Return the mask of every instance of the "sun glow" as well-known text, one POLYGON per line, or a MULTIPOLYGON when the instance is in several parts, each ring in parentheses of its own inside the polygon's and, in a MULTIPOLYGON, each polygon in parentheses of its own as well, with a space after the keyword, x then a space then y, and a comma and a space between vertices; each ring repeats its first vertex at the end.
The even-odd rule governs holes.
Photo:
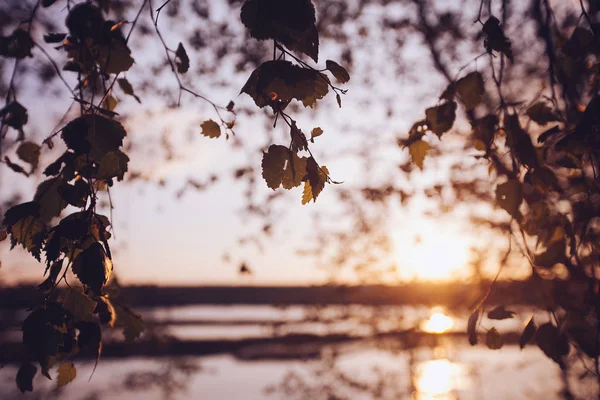
POLYGON ((453 363, 446 359, 429 360, 417 366, 415 385, 416 392, 414 398, 420 400, 448 400, 457 398, 456 393, 468 385, 466 373, 465 369, 461 365, 453 363))
POLYGON ((396 236, 396 255, 400 266, 399 273, 402 279, 415 279, 429 281, 442 281, 463 278, 469 274, 468 266, 470 255, 470 238, 451 228, 444 229, 444 226, 439 226, 434 223, 420 222, 417 230, 399 232, 396 236))
POLYGON ((428 319, 423 321, 420 325, 421 330, 432 333, 443 333, 447 331, 453 327, 454 323, 453 319, 445 314, 440 310, 434 310, 428 319))

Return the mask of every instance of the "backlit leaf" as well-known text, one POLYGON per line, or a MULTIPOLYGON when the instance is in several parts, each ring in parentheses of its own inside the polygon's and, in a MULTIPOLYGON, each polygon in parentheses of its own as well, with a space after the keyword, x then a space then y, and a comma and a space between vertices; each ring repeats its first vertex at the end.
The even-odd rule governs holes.
POLYGON ((440 138, 443 134, 451 129, 454 123, 456 116, 456 111, 457 105, 455 101, 450 101, 437 106, 426 109, 425 113, 428 127, 433 132, 440 138))
POLYGON ((462 102, 467 110, 470 110, 474 108, 481 102, 484 90, 483 76, 478 72, 472 72, 457 81, 455 87, 456 92, 462 102))
POLYGON ((424 166, 424 160, 428 152, 429 148, 429 144, 422 140, 417 140, 413 142, 408 146, 409 150, 409 153, 414 164, 418 166, 422 170, 424 166))
POLYGON ((201 134, 204 136, 211 138, 216 138, 220 137, 221 133, 220 127, 218 123, 217 123, 211 119, 203 122, 202 121, 201 127, 202 129, 201 134))
POLYGON ((334 61, 330 60, 326 60, 326 69, 330 71, 339 83, 346 83, 350 80, 350 76, 346 69, 334 61))
POLYGON ((65 362, 60 365, 58 369, 57 382, 56 389, 60 388, 66 385, 71 382, 76 378, 77 372, 75 367, 72 362, 65 362))
POLYGON ((315 127, 317 128, 313 128, 311 132, 311 139, 310 137, 311 142, 314 142, 314 138, 315 138, 322 135, 323 134, 323 130, 319 127, 315 127))
POLYGON ((141 336, 145 329, 145 325, 142 317, 141 316, 125 307, 119 306, 115 306, 117 313, 116 322, 116 326, 123 327, 123 332, 125 339, 129 342, 133 341, 141 336))
POLYGON ((526 345, 532 341, 535 336, 537 329, 537 327, 534 321, 534 317, 531 317, 524 329, 520 337, 519 341, 519 345, 522 350, 526 345))
POLYGON ((328 169, 324 166, 319 167, 313 157, 309 157, 307 161, 307 176, 308 178, 305 182, 302 199, 302 204, 306 204, 312 200, 316 202, 316 199, 323 189, 327 181, 328 169))
POLYGON ((292 121, 290 130, 291 142, 291 148, 292 152, 297 153, 298 151, 307 150, 308 148, 308 143, 305 135, 296 125, 295 121, 292 121))
POLYGON ((77 276, 82 283, 90 288, 97 294, 102 294, 102 288, 109 278, 113 268, 111 260, 107 256, 104 247, 99 242, 95 242, 85 250, 77 255, 74 260, 72 266, 73 273, 77 276))
POLYGON ((91 321, 93 318, 93 313, 98 303, 84 293, 80 288, 74 287, 68 287, 64 292, 62 296, 62 302, 63 308, 71 312, 76 322, 79 321, 91 321))
POLYGON ((504 343, 502 337, 496 328, 492 327, 494 328, 489 329, 486 336, 486 343, 487 347, 493 350, 495 350, 500 349, 503 345, 504 343))
POLYGON ((567 339, 564 334, 561 333, 557 327, 550 323, 547 323, 540 326, 535 334, 535 338, 539 348, 543 351, 545 355, 557 363, 562 368, 564 365, 564 358, 569 352, 570 347, 567 339))
POLYGON ((16 376, 16 383, 19 390, 23 393, 27 391, 33 391, 33 384, 32 382, 37 372, 37 367, 31 363, 24 363, 20 365, 20 366, 16 376))
POLYGON ((111 151, 106 153, 102 159, 99 166, 97 174, 97 179, 111 179, 116 177, 118 181, 123 180, 124 176, 128 169, 129 157, 124 153, 120 149, 115 151, 111 151))
POLYGON ((41 248, 46 235, 46 227, 43 221, 39 218, 40 214, 40 205, 34 201, 17 205, 6 211, 2 225, 6 226, 7 231, 11 236, 11 245, 13 248, 18 244, 30 252, 36 259, 40 260, 41 248))
POLYGON ((69 149, 73 150, 76 155, 85 154, 93 161, 99 163, 101 162, 106 153, 118 150, 123 144, 123 140, 126 135, 126 131, 120 123, 112 119, 96 114, 87 114, 71 121, 62 130, 62 137, 69 149))
POLYGON ((59 188, 64 184, 64 179, 51 178, 39 184, 34 195, 34 200, 40 204, 40 218, 46 222, 50 222, 55 217, 59 216, 67 205, 67 202, 62 197, 59 192, 59 188))

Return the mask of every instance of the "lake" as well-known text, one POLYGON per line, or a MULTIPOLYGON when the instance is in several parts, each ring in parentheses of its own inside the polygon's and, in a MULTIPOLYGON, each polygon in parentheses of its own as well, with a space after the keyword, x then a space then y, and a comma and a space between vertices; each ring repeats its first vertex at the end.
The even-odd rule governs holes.
MULTIPOLYGON (((566 375, 533 344, 522 350, 510 341, 501 350, 488 350, 484 344, 471 348, 463 334, 468 316, 465 311, 454 314, 440 308, 397 306, 331 306, 318 308, 305 306, 274 307, 270 306, 205 306, 140 309, 151 328, 144 336, 166 341, 247 343, 212 355, 202 356, 184 354, 121 358, 117 353, 101 359, 91 379, 94 362, 90 360, 77 361, 78 377, 60 392, 53 390, 55 383, 37 374, 34 382, 35 392, 22 395, 16 389, 14 380, 17 366, 9 364, 0 370, 0 398, 5 399, 164 399, 286 399, 385 399, 444 400, 541 399, 561 399, 566 379, 572 392, 582 399, 595 398, 596 383, 589 377, 581 378, 585 371, 582 362, 576 360, 566 375), (439 330, 446 333, 417 340, 412 336, 399 336, 395 333, 416 327, 434 332, 439 330), (313 336, 339 338, 335 340, 314 342, 313 336), (283 339, 291 336, 299 338, 292 343, 283 339)), ((493 324, 502 332, 519 332, 532 314, 523 306, 515 318, 493 324)), ((4 340, 20 340, 20 330, 14 324, 4 332, 4 340)), ((121 332, 112 332, 105 336, 108 351, 111 342, 120 340, 121 332)), ((535 319, 542 324, 547 317, 541 312, 535 319)), ((21 312, 11 318, 22 318, 21 312)))

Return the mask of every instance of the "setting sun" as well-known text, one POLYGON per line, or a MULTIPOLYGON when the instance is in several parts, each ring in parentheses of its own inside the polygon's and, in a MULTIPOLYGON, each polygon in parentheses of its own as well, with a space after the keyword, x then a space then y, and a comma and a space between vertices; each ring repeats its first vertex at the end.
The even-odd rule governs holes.
POLYGON ((467 267, 470 255, 470 240, 464 235, 452 229, 430 223, 420 223, 419 228, 412 232, 412 237, 408 238, 408 234, 402 234, 403 238, 397 238, 396 252, 400 265, 399 273, 403 279, 415 279, 431 281, 443 281, 463 277, 468 274, 467 267))

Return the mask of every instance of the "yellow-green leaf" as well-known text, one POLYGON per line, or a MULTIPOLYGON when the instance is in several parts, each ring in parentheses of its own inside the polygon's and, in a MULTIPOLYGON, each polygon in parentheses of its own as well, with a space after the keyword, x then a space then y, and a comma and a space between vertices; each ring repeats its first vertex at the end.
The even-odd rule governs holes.
POLYGON ((455 87, 456 92, 467 110, 470 110, 474 108, 481 102, 484 90, 483 76, 478 72, 472 72, 457 81, 455 87))
POLYGON ((75 367, 72 362, 65 362, 60 365, 58 369, 57 384, 56 389, 60 388, 66 385, 71 382, 76 378, 77 372, 75 367))
POLYGON ((409 150, 409 153, 414 164, 418 166, 422 170, 424 165, 424 160, 428 152, 429 148, 429 144, 422 140, 417 140, 413 142, 408 146, 409 150))
POLYGON ((210 138, 216 138, 220 137, 221 133, 220 126, 216 122, 211 119, 205 121, 201 124, 201 128, 202 128, 201 134, 210 138))
POLYGON ((91 321, 93 318, 93 313, 98 303, 82 292, 80 288, 76 288, 68 287, 64 293, 62 300, 63 308, 69 311, 73 314, 75 321, 91 321))

